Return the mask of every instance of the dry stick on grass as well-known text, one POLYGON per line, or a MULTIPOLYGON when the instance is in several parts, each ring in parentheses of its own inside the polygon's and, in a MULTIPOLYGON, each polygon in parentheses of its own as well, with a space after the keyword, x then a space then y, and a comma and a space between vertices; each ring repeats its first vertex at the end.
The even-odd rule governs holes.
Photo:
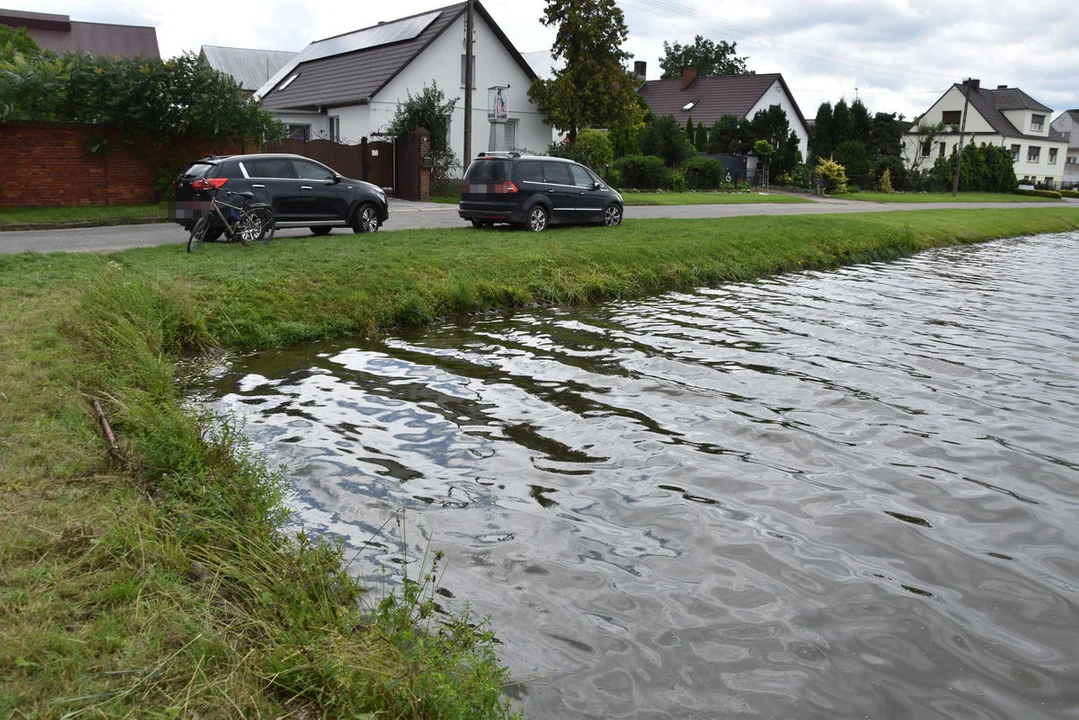
POLYGON ((92 400, 93 407, 104 432, 105 438, 108 444, 110 452, 114 455, 118 455, 118 450, 116 440, 109 423, 105 416, 98 400, 96 398, 92 400))

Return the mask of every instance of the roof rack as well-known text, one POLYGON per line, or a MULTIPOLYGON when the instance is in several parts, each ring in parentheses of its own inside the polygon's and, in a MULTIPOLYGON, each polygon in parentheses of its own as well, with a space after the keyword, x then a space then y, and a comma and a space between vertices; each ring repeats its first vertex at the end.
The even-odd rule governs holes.
POLYGON ((517 158, 521 157, 520 153, 515 151, 483 151, 478 153, 477 157, 504 157, 517 158))

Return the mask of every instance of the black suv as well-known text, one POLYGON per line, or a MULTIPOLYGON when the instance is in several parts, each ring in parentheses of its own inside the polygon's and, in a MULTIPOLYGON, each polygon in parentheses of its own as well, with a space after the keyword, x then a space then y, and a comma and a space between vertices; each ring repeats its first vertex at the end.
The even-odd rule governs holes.
MULTIPOLYGON (((233 192, 251 191, 257 201, 269 205, 275 213, 278 228, 309 227, 315 235, 327 235, 333 227, 350 226, 356 232, 375 232, 388 218, 388 206, 385 192, 376 185, 344 177, 322 164, 303 156, 288 154, 253 154, 249 155, 211 156, 198 160, 178 176, 172 183, 175 200, 171 205, 171 219, 188 230, 208 210, 210 197, 204 181, 211 178, 227 178, 224 188, 233 192)), ((207 240, 217 239, 223 230, 217 217, 211 214, 212 225, 207 240)))
POLYGON ((623 197, 586 167, 575 162, 553 157, 522 156, 517 153, 480 153, 467 170, 462 187, 459 215, 479 228, 499 222, 520 225, 535 232, 542 232, 549 224, 574 223, 600 223, 612 227, 621 224, 623 212, 623 197))

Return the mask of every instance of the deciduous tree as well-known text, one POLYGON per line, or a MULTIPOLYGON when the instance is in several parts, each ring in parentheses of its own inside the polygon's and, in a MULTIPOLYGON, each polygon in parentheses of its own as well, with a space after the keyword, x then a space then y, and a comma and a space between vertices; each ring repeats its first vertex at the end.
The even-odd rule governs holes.
POLYGON ((754 74, 746 67, 747 57, 739 57, 735 54, 737 43, 728 43, 724 41, 716 43, 697 34, 692 45, 682 45, 676 42, 672 45, 663 41, 664 57, 660 59, 663 79, 681 77, 683 67, 693 67, 699 76, 705 77, 740 74, 754 74))
POLYGON ((570 142, 574 141, 579 130, 584 127, 608 127, 633 124, 638 121, 642 114, 637 97, 635 77, 622 64, 631 56, 620 48, 629 34, 622 13, 613 0, 548 0, 540 22, 547 26, 558 26, 551 56, 565 61, 563 67, 552 80, 536 79, 529 90, 529 97, 537 105, 547 121, 566 134, 570 142))

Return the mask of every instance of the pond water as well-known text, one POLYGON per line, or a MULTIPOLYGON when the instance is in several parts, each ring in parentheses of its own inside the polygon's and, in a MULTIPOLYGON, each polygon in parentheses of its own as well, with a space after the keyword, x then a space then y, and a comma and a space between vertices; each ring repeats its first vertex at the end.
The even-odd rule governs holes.
POLYGON ((296 520, 310 530, 342 538, 357 552, 350 567, 377 583, 395 583, 407 558, 412 576, 428 549, 446 552, 439 602, 490 616, 504 659, 520 682, 507 689, 530 717, 1050 718, 1079 717, 1079 234, 1065 234, 938 250, 909 259, 588 308, 490 316, 373 342, 326 343, 233 359, 195 390, 197 399, 241 418, 256 448, 290 477, 296 520))

